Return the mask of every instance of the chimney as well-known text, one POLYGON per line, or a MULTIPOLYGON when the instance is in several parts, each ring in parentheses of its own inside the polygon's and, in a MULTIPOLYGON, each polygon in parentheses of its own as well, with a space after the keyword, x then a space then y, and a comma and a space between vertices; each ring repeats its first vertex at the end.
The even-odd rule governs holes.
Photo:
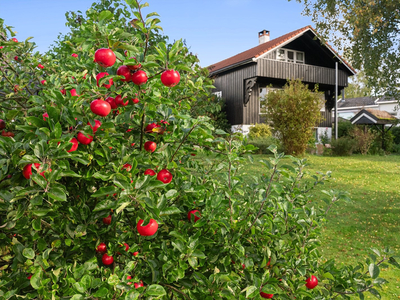
POLYGON ((264 29, 264 30, 259 32, 258 34, 259 40, 259 44, 262 44, 266 42, 270 41, 270 31, 264 29))

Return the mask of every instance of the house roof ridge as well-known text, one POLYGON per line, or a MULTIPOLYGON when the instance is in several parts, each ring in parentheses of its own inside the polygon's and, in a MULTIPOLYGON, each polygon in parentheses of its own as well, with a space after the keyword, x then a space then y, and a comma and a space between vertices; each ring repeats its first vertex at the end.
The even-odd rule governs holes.
MULTIPOLYGON (((220 61, 209 66, 207 68, 211 73, 220 70, 237 65, 242 63, 259 57, 271 50, 278 47, 278 46, 299 35, 304 33, 308 30, 311 30, 321 41, 320 35, 316 31, 310 24, 299 29, 290 32, 267 42, 263 43, 220 61)), ((323 42, 339 59, 341 61, 355 74, 356 72, 352 66, 344 60, 327 42, 323 42)))

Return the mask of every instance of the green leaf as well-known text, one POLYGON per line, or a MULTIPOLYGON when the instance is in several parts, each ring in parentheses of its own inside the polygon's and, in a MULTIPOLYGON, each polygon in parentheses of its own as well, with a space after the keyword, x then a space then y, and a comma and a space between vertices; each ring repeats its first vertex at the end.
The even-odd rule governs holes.
POLYGON ((41 287, 42 279, 42 274, 43 272, 40 266, 39 268, 37 268, 35 273, 32 276, 30 280, 31 286, 35 289, 39 289, 41 287))
POLYGON ((250 286, 246 288, 241 292, 246 291, 246 298, 248 298, 257 291, 258 291, 257 287, 255 286, 250 286))
POLYGON ((161 286, 156 284, 151 284, 146 290, 146 295, 151 296, 161 297, 166 295, 166 293, 165 289, 161 286))
POLYGON ((80 294, 76 294, 72 296, 73 297, 69 299, 73 300, 83 300, 84 298, 84 296, 80 294))
POLYGON ((116 285, 120 282, 119 281, 118 275, 114 274, 112 274, 108 279, 108 284, 112 285, 116 285))
POLYGON ((175 214, 179 214, 183 212, 181 211, 176 207, 169 207, 165 209, 164 208, 161 212, 160 210, 160 216, 170 215, 175 214))
POLYGON ((32 224, 32 228, 37 231, 40 231, 41 229, 41 218, 37 218, 33 220, 32 224))
POLYGON ((113 194, 118 192, 120 190, 117 187, 113 186, 105 186, 107 187, 102 187, 97 191, 90 196, 93 197, 100 197, 108 195, 113 195, 113 194))
POLYGON ((92 295, 95 297, 100 297, 100 298, 104 297, 108 294, 108 290, 107 288, 103 286, 104 287, 102 287, 92 295))
POLYGON ((58 187, 52 187, 48 193, 47 194, 49 197, 55 200, 60 201, 67 201, 66 199, 66 195, 64 191, 64 190, 58 187))
POLYGON ((196 269, 198 265, 198 261, 196 257, 192 257, 192 256, 188 258, 188 261, 191 267, 195 269, 196 269))
POLYGON ((374 279, 375 279, 379 276, 380 270, 378 265, 377 267, 377 265, 373 263, 369 265, 369 270, 370 276, 374 279))
POLYGON ((375 289, 372 288, 368 290, 371 294, 375 296, 376 298, 381 299, 381 296, 379 292, 375 289))
POLYGON ((22 253, 24 257, 28 258, 29 259, 33 259, 35 257, 35 253, 33 249, 31 248, 25 248, 22 253))
POLYGON ((107 20, 112 18, 113 16, 113 15, 110 11, 106 10, 104 10, 100 13, 99 17, 99 21, 102 21, 107 19, 107 20))

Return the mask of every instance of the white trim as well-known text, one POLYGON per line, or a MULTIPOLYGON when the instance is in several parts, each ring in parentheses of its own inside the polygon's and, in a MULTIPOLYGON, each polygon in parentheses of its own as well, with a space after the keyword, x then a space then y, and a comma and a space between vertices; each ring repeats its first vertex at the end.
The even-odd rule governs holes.
POLYGON ((352 120, 352 124, 353 124, 358 121, 358 120, 364 116, 371 120, 375 125, 377 122, 377 121, 371 118, 371 117, 364 113, 362 113, 358 118, 353 121, 352 120))
POLYGON ((342 107, 338 108, 338 112, 340 110, 355 109, 360 109, 360 110, 367 107, 379 107, 379 105, 364 105, 366 106, 362 106, 348 107, 342 107))

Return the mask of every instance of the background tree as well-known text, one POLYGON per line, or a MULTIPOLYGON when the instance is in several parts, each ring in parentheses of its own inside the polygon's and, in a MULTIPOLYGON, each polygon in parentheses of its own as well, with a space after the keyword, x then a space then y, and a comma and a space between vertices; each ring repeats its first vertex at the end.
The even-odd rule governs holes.
POLYGON ((340 0, 295 0, 305 4, 305 14, 313 17, 317 30, 327 41, 332 42, 339 51, 344 51, 344 55, 350 58, 350 62, 355 69, 364 70, 369 86, 377 95, 397 96, 400 73, 400 12, 398 0, 350 0, 346 1, 340 0))
MULTIPOLYGON (((355 76, 350 77, 348 87, 345 88, 345 98, 353 98, 364 97, 368 97, 373 95, 373 90, 372 88, 368 86, 368 82, 363 71, 359 71, 355 76)), ((341 95, 340 98, 342 98, 341 95)))
POLYGON ((323 104, 321 97, 317 90, 310 91, 307 85, 305 85, 299 80, 292 80, 287 83, 282 90, 268 93, 265 99, 266 105, 266 116, 271 125, 279 134, 283 144, 286 153, 298 155, 303 155, 307 147, 307 144, 313 134, 313 129, 320 120, 321 116, 320 110, 323 104))

